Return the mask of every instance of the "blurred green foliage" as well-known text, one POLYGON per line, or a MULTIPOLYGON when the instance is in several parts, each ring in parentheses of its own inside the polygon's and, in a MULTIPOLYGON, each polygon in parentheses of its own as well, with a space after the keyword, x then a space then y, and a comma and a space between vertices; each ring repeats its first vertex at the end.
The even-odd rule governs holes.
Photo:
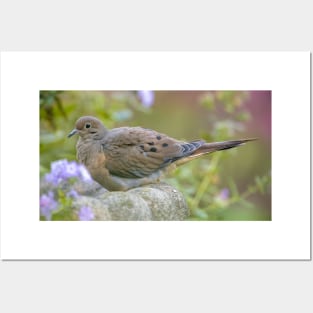
MULTIPOLYGON (((199 122, 199 136, 208 141, 222 141, 237 138, 242 138, 246 124, 251 119, 251 114, 244 104, 249 97, 249 92, 231 91, 201 92, 197 103, 193 103, 193 108, 183 107, 178 111, 168 106, 161 108, 156 104, 149 108, 142 104, 135 91, 113 91, 109 92, 97 91, 40 91, 40 167, 41 175, 49 171, 51 162, 60 159, 75 160, 75 140, 67 140, 67 135, 74 126, 76 120, 82 115, 92 115, 98 117, 109 128, 128 125, 133 126, 140 124, 144 127, 154 128, 153 124, 159 123, 158 131, 162 132, 162 123, 161 117, 174 111, 175 115, 188 130, 192 128, 188 120, 190 111, 196 106, 201 112, 205 112, 206 122, 211 128, 202 128, 199 122)), ((271 220, 271 214, 270 203, 271 184, 270 159, 270 150, 266 156, 268 163, 264 162, 262 173, 258 168, 258 174, 250 175, 247 183, 240 179, 240 187, 238 183, 241 173, 237 175, 228 174, 231 161, 227 164, 227 160, 238 162, 238 154, 242 153, 241 148, 214 153, 208 157, 201 158, 180 167, 166 180, 184 194, 191 211, 190 220, 271 220)), ((242 170, 247 172, 255 166, 253 160, 256 155, 253 151, 253 143, 248 143, 246 153, 246 167, 242 170)), ((156 92, 156 103, 159 96, 167 97, 166 92, 156 92)), ((167 92, 173 96, 174 91, 167 92)), ((175 134, 167 133, 174 138, 175 134)), ((176 123, 170 126, 175 127, 176 123)))
MULTIPOLYGON (((248 200, 253 195, 258 194, 262 195, 270 193, 271 176, 270 169, 261 176, 251 177, 251 183, 247 186, 245 192, 240 193, 235 181, 231 176, 227 177, 227 186, 221 184, 221 170, 223 167, 223 159, 232 157, 240 152, 236 148, 225 153, 213 153, 210 157, 209 163, 206 158, 202 158, 194 162, 190 162, 189 166, 183 166, 177 169, 175 176, 168 181, 184 193, 188 204, 191 210, 191 220, 268 220, 271 218, 267 211, 262 210, 256 207, 256 203, 248 200)), ((233 91, 219 91, 205 93, 201 98, 199 104, 206 108, 209 112, 208 118, 212 128, 211 132, 203 131, 200 137, 210 142, 223 141, 232 138, 245 129, 245 122, 250 119, 250 112, 242 105, 249 95, 247 92, 233 91), (219 120, 221 115, 223 115, 223 119, 219 120)))

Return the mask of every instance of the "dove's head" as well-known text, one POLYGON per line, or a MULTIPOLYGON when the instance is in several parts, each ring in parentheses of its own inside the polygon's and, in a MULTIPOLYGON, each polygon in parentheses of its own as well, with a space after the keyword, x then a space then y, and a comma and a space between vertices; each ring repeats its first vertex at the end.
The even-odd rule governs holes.
POLYGON ((68 138, 76 134, 78 134, 82 139, 86 139, 89 138, 97 140, 101 139, 106 135, 108 131, 104 126, 101 121, 94 117, 90 116, 85 116, 80 118, 76 121, 75 128, 68 134, 68 138))

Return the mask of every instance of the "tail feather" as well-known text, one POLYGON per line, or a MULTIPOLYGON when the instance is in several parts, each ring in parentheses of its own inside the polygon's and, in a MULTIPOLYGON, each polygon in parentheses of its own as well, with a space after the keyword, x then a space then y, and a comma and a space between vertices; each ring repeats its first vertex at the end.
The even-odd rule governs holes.
POLYGON ((192 155, 200 155, 208 153, 211 153, 216 151, 230 149, 244 144, 247 142, 256 140, 256 138, 251 138, 253 139, 249 139, 233 140, 221 142, 207 143, 204 144, 196 150, 194 151, 192 155))
POLYGON ((253 138, 249 139, 233 140, 221 142, 207 143, 205 143, 202 145, 191 154, 190 155, 180 159, 174 163, 178 166, 197 158, 205 154, 211 153, 217 151, 229 149, 242 145, 250 141, 253 141, 258 139, 256 138, 253 138))

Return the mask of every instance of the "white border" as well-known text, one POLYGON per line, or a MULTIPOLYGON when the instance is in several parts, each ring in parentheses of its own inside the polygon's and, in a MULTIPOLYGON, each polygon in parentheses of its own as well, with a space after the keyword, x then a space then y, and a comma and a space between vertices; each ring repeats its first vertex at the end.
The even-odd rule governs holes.
POLYGON ((310 54, 306 52, 3 52, 1 56, 1 258, 6 259, 310 259, 310 72, 310 54), (77 222, 38 222, 39 174, 39 138, 38 91, 43 89, 112 90, 164 89, 171 90, 217 90, 222 89, 237 90, 272 90, 273 134, 272 138, 273 146, 273 193, 272 197, 273 221, 269 222, 77 222))

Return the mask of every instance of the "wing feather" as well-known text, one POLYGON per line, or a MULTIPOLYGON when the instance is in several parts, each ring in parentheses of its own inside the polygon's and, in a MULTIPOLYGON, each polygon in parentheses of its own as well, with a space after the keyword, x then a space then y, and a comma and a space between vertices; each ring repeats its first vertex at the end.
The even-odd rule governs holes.
POLYGON ((140 178, 148 176, 154 173, 176 161, 191 154, 197 149, 204 144, 204 141, 194 141, 189 143, 178 141, 168 136, 149 129, 138 127, 124 127, 111 130, 108 136, 102 142, 103 151, 106 157, 106 167, 112 175, 128 178, 140 178))

